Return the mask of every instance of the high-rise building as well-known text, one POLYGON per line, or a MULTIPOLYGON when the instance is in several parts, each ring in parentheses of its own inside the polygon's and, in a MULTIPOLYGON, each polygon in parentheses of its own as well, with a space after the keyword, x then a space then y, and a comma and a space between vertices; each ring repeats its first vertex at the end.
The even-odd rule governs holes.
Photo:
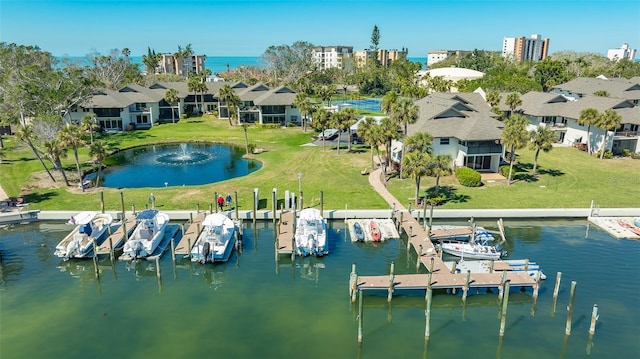
POLYGON ((176 58, 173 54, 167 53, 163 53, 156 73, 170 73, 185 76, 196 74, 205 69, 205 55, 195 55, 193 54, 176 58))
POLYGON ((430 66, 451 56, 464 56, 471 51, 455 50, 428 50, 427 65, 430 66))
POLYGON ((362 67, 369 61, 376 61, 378 65, 386 66, 390 66, 392 62, 401 59, 406 59, 408 52, 406 49, 398 50, 394 49, 390 50, 380 49, 376 50, 368 49, 363 50, 354 52, 354 57, 357 67, 362 67))
POLYGON ((317 65, 318 64, 321 69, 338 68, 343 69, 343 58, 347 57, 351 57, 353 54, 353 46, 316 46, 312 52, 313 59, 317 65))
POLYGON ((624 43, 620 48, 614 49, 609 49, 607 53, 608 58, 613 61, 618 61, 622 59, 628 59, 634 62, 636 53, 636 49, 631 49, 627 43, 624 43))
POLYGON ((512 58, 516 61, 534 61, 534 62, 543 60, 548 56, 549 38, 543 39, 540 34, 534 34, 529 38, 525 38, 524 36, 513 38, 507 37, 503 38, 502 56, 512 58))

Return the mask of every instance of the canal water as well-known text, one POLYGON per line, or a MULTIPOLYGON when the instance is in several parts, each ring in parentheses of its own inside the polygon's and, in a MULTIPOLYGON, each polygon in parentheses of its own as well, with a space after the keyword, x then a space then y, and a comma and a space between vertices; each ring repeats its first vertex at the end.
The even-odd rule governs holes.
MULTIPOLYGON (((99 261, 100 279, 95 278, 92 260, 63 262, 53 255, 55 246, 71 228, 61 223, 45 222, 0 228, 1 271, 0 276, 0 358, 163 358, 194 357, 251 358, 449 358, 464 357, 487 358, 601 358, 636 357, 640 352, 640 306, 636 305, 640 291, 640 242, 615 239, 584 221, 552 221, 505 221, 508 258, 528 258, 540 264, 548 278, 542 285, 537 303, 533 304, 531 290, 511 289, 504 338, 499 338, 500 321, 497 294, 471 292, 464 307, 459 293, 434 292, 431 322, 431 339, 425 343, 425 310, 424 291, 397 293, 389 306, 384 293, 364 296, 363 344, 357 345, 357 306, 349 303, 348 282, 352 262, 360 275, 387 274, 392 261, 397 273, 415 273, 416 256, 406 252, 406 238, 376 244, 351 242, 343 221, 330 221, 330 254, 323 258, 292 259, 274 256, 274 228, 272 222, 245 223, 243 250, 226 263, 213 265, 192 264, 188 259, 181 259, 174 267, 169 251, 161 258, 161 281, 156 276, 155 262, 124 263, 103 258, 99 261), (571 280, 577 282, 571 336, 565 334, 571 280), (592 305, 598 304, 600 317, 592 340, 588 335, 592 305), (557 271, 563 274, 555 310, 552 296, 557 271)), ((495 222, 478 222, 488 228, 496 229, 495 222)))

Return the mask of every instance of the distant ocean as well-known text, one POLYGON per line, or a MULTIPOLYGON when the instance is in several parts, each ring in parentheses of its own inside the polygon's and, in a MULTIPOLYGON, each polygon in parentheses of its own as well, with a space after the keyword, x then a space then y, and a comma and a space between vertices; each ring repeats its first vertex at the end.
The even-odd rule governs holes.
MULTIPOLYGON (((256 57, 248 56, 207 56, 205 60, 205 68, 210 69, 214 74, 223 72, 227 70, 227 64, 229 65, 229 69, 234 69, 243 66, 247 67, 252 66, 262 66, 262 60, 260 56, 256 57)), ((85 65, 89 64, 87 57, 79 56, 59 56, 57 60, 64 61, 69 61, 85 65)), ((426 62, 426 57, 409 57, 408 59, 413 62, 419 62, 423 64, 423 70, 426 62)), ((142 61, 142 57, 138 56, 131 56, 131 61, 141 65, 141 70, 145 70, 142 61)))

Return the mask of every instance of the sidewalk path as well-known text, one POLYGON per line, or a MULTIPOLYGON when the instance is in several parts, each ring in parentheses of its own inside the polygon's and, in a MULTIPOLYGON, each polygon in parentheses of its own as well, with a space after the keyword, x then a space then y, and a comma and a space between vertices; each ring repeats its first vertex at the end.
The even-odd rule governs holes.
POLYGON ((9 198, 5 191, 4 191, 1 186, 0 189, 0 201, 1 201, 5 200, 9 198))
POLYGON ((385 184, 382 179, 382 168, 378 167, 376 170, 372 171, 369 175, 369 183, 383 198, 388 203, 390 207, 394 208, 394 204, 396 210, 407 210, 387 189, 385 184))

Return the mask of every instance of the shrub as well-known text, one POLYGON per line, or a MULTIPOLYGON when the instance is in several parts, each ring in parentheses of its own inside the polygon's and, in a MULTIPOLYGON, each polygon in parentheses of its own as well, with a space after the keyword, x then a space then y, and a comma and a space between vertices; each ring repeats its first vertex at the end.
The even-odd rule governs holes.
POLYGON ((248 145, 248 149, 249 153, 254 153, 256 146, 256 144, 254 143, 249 143, 248 145))
POLYGON ((265 123, 264 128, 269 129, 280 129, 281 127, 281 125, 280 124, 272 123, 270 124, 266 124, 265 123))
MULTIPOLYGON (((614 156, 612 152, 608 150, 605 150, 603 158, 606 159, 612 159, 614 156)), ((600 158, 602 151, 602 149, 594 154, 595 157, 600 158)))
POLYGON ((507 178, 509 174, 509 170, 510 166, 508 165, 504 165, 499 167, 499 174, 500 174, 506 178, 507 178))
POLYGON ((624 157, 629 157, 631 156, 631 152, 630 150, 625 148, 624 150, 623 148, 622 155, 624 157))
POLYGON ((455 171, 456 176, 461 185, 468 187, 477 187, 482 185, 481 178, 481 174, 478 172, 468 167, 458 167, 455 171))
POLYGON ((185 119, 188 118, 188 114, 186 113, 182 113, 180 116, 181 119, 185 119))

